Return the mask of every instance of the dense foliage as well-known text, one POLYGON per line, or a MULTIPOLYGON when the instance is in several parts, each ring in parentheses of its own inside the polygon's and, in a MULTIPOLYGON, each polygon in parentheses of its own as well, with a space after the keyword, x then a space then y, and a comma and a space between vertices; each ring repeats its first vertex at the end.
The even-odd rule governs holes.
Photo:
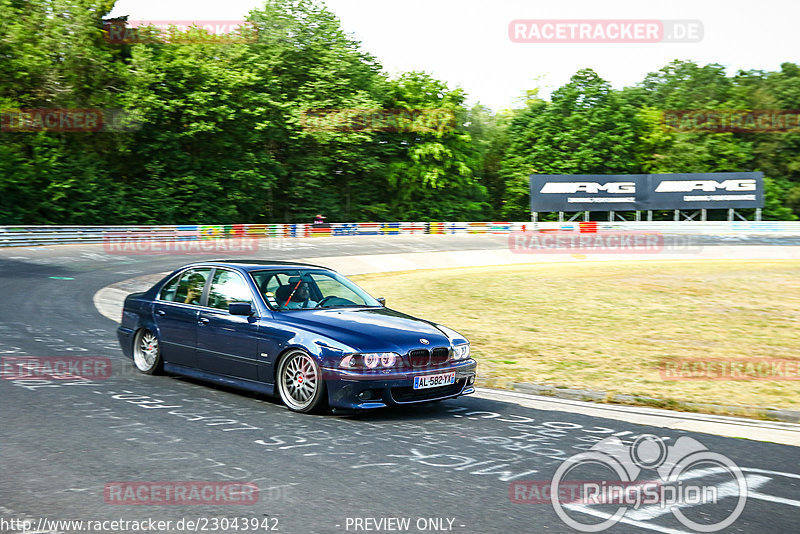
POLYGON ((105 22, 114 0, 0 0, 0 111, 42 109, 88 109, 123 110, 136 120, 129 127, 90 132, 0 130, 0 224, 54 224, 308 222, 321 211, 332 221, 401 220, 528 220, 528 176, 533 173, 603 173, 763 171, 768 178, 765 218, 790 219, 800 213, 800 133, 734 133, 678 132, 662 126, 663 109, 800 109, 800 66, 786 62, 778 72, 748 71, 728 76, 721 65, 674 61, 635 86, 617 91, 590 69, 582 70, 544 101, 531 89, 520 108, 494 114, 483 106, 466 107, 466 94, 420 71, 392 77, 342 29, 336 16, 314 0, 269 0, 246 17, 257 29, 257 39, 230 43, 117 44, 109 41, 105 22), (310 110, 382 110, 437 110, 449 113, 453 121, 427 128, 308 128, 304 118, 310 110))

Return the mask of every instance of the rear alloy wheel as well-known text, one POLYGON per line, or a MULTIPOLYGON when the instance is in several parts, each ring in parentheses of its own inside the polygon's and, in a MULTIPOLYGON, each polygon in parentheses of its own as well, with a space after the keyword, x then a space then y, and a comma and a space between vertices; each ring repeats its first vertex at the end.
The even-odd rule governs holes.
POLYGON ((277 375, 279 393, 282 400, 290 410, 303 413, 312 413, 321 409, 325 404, 326 390, 324 381, 318 364, 313 357, 301 350, 295 350, 285 356, 280 363, 277 375))
POLYGON ((158 339, 152 332, 146 329, 143 329, 138 331, 134 341, 134 345, 133 356, 134 364, 139 371, 148 374, 157 374, 161 371, 162 363, 158 339))

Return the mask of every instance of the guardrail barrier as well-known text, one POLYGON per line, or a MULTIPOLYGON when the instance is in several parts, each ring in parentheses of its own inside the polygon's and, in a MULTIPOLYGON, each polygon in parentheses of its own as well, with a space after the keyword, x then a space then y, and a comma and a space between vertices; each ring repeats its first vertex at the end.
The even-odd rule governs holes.
POLYGON ((78 243, 104 243, 111 239, 127 238, 154 241, 188 241, 235 237, 280 238, 306 238, 336 236, 379 235, 385 236, 417 234, 505 234, 517 231, 571 231, 589 233, 608 231, 647 231, 665 233, 696 234, 757 234, 800 235, 800 222, 788 221, 696 221, 580 222, 508 222, 387 222, 302 224, 177 225, 87 226, 0 226, 0 247, 17 246, 35 246, 78 243))

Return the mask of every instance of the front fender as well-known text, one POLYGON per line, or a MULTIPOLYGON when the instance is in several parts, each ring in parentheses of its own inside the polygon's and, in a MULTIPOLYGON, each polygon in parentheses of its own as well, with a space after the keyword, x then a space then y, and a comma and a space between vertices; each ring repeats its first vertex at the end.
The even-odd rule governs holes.
POLYGON ((298 330, 292 330, 290 335, 278 346, 278 353, 273 370, 273 378, 277 377, 277 370, 281 359, 289 352, 296 349, 301 349, 313 357, 321 368, 337 366, 342 357, 349 353, 357 352, 352 348, 335 340, 315 333, 297 329, 298 330))

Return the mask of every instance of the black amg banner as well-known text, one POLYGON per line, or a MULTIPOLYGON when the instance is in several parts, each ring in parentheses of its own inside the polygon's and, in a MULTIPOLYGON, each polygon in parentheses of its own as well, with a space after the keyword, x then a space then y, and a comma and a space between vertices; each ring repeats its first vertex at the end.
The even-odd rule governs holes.
POLYGON ((639 174, 615 175, 530 175, 531 212, 610 211, 655 210, 674 209, 689 210, 693 209, 754 208, 763 207, 763 172, 731 172, 723 173, 639 174))

